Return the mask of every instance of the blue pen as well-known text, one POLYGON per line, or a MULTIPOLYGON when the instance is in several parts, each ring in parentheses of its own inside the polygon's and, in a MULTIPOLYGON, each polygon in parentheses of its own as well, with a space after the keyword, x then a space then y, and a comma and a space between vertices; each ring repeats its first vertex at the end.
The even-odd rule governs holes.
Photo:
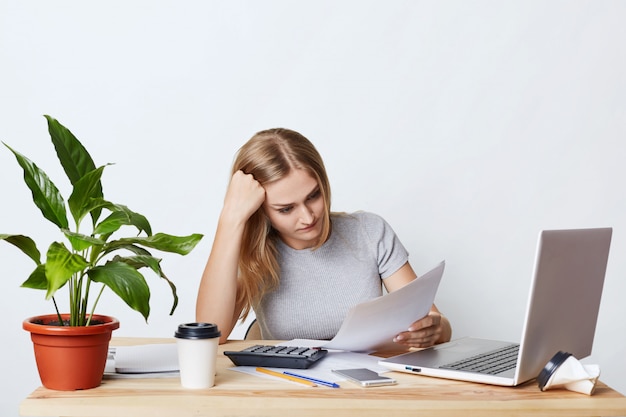
POLYGON ((321 380, 302 375, 289 372, 285 371, 284 374, 287 375, 307 380, 316 383, 320 385, 326 386, 334 388, 340 388, 340 385, 339 385, 335 383, 321 380))

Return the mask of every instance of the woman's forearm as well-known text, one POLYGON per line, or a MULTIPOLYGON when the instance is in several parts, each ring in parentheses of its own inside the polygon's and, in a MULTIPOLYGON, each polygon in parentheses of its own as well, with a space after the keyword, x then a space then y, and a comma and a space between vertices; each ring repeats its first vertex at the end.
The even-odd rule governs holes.
POLYGON ((241 306, 236 306, 237 288, 238 260, 241 243, 241 238, 243 231, 243 225, 228 220, 225 216, 221 216, 219 221, 210 255, 202 276, 199 288, 196 307, 196 320, 200 322, 208 322, 217 324, 221 332, 220 344, 226 340, 234 327, 241 312, 241 306))

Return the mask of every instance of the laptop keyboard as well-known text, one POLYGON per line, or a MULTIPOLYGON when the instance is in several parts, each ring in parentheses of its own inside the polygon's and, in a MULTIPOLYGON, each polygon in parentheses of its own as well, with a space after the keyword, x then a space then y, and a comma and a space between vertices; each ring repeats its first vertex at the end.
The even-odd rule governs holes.
POLYGON ((493 375, 515 368, 519 350, 519 345, 515 344, 496 350, 460 360, 452 363, 440 366, 440 368, 445 369, 467 371, 493 375))

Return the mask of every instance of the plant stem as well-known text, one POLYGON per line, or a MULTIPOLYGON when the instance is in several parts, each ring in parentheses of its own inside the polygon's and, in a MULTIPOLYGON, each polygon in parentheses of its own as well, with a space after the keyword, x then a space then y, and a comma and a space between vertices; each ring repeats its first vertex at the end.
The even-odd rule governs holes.
POLYGON ((63 320, 58 308, 56 301, 54 297, 52 297, 52 300, 57 314, 58 320, 61 326, 65 325, 64 324, 63 320))
POLYGON ((87 325, 89 325, 95 310, 95 308, 100 298, 100 297, 104 290, 105 286, 103 285, 100 290, 97 297, 95 302, 94 303, 91 311, 88 318, 86 326, 87 325))
POLYGON ((68 286, 70 306, 70 319, 69 324, 70 326, 74 325, 74 320, 75 314, 74 307, 75 293, 74 286, 75 288, 74 280, 73 276, 68 282, 68 286))
MULTIPOLYGON (((83 321, 87 314, 88 304, 88 299, 90 290, 91 280, 88 276, 85 284, 86 288, 84 294, 85 294, 84 298, 83 303, 81 314, 83 321)), ((89 321, 91 320, 91 316, 92 312, 89 317, 86 324, 88 325, 89 321)), ((95 309, 95 303, 94 305, 93 309, 94 307, 95 309)))
POLYGON ((82 326, 84 321, 81 315, 81 311, 82 309, 80 304, 82 297, 82 277, 78 279, 78 273, 75 273, 70 281, 71 281, 73 285, 72 291, 73 293, 73 297, 70 308, 71 310, 71 326, 82 326))

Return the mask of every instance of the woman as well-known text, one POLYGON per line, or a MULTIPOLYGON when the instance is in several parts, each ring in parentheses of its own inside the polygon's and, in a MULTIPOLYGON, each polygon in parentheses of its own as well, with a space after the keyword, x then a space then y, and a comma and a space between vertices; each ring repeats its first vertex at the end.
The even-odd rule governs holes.
MULTIPOLYGON (((232 176, 220 215, 212 249, 199 288, 196 311, 197 321, 216 323, 222 332, 220 343, 225 341, 239 319, 254 311, 264 339, 331 339, 338 330, 349 309, 359 303, 382 295, 381 279, 387 291, 393 292, 415 279, 416 275, 408 261, 408 254, 389 225, 379 216, 369 213, 337 214, 330 211, 330 186, 321 156, 310 141, 297 132, 286 129, 272 129, 257 133, 239 151, 233 165, 232 176)), ((407 330, 395 336, 393 341, 404 346, 426 347, 449 340, 451 336, 450 324, 434 305, 427 316, 414 322, 407 330)))

